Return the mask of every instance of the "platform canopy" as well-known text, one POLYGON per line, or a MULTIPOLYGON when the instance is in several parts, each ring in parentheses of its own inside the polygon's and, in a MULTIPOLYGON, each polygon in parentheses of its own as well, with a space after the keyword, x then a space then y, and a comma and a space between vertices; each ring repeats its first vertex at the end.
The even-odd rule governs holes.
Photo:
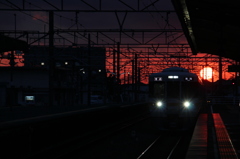
POLYGON ((193 54, 196 54, 200 52, 212 54, 217 55, 235 60, 240 61, 240 0, 172 0, 172 2, 181 22, 184 32, 191 47, 193 54))
POLYGON ((20 40, 16 39, 0 34, 0 52, 4 52, 8 51, 19 50, 24 52, 28 52, 28 46, 27 42, 20 40))

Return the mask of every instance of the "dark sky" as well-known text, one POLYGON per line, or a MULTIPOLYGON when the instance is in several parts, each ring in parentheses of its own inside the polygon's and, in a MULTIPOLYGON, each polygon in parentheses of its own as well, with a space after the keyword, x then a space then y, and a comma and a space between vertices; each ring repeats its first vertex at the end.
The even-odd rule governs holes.
MULTIPOLYGON (((119 13, 111 12, 78 12, 80 13, 72 12, 54 12, 54 23, 55 29, 119 29, 118 17, 121 24, 126 13, 124 12, 119 13)), ((140 10, 148 6, 147 10, 173 11, 174 9, 170 0, 160 0, 155 3, 155 0, 141 0, 138 5, 138 0, 101 0, 101 6, 100 4, 100 0, 84 0, 89 4, 85 4, 84 1, 78 0, 63 0, 63 10, 86 10, 93 11, 95 8, 105 10, 136 10, 140 10), (153 3, 154 5, 149 5, 153 3)), ((19 30, 47 32, 48 30, 48 19, 49 13, 45 11, 0 11, 0 20, 2 23, 0 26, 0 30, 19 30)), ((138 13, 128 12, 123 25, 123 29, 181 29, 176 13, 172 13, 168 14, 168 26, 166 22, 167 12, 146 12, 138 13)), ((10 0, 10 3, 4 0, 0 0, 0 9, 24 8, 27 9, 46 10, 59 8, 62 9, 61 0, 48 0, 49 4, 43 1, 26 0, 23 6, 23 1, 15 0, 10 0)), ((120 41, 118 33, 113 33, 106 35, 117 41, 120 41)), ((146 41, 152 39, 156 33, 152 33, 144 37, 146 41)), ((106 43, 112 43, 107 39, 103 39, 104 37, 99 38, 106 43)), ((86 39, 78 39, 78 43, 85 43, 86 39)), ((121 42, 128 40, 127 37, 123 37, 121 42)), ((142 35, 136 33, 134 38, 142 35)), ((91 33, 92 37, 96 37, 96 34, 91 33)), ((172 38, 178 37, 180 35, 173 35, 172 38)), ((66 33, 63 37, 69 38, 66 33)), ((35 35, 36 39, 39 35, 35 35)))
MULTIPOLYGON (((42 30, 46 27, 48 20, 48 13, 43 11, 43 12, 30 11, 26 12, 12 11, 1 11, 0 15, 0 19, 2 23, 0 26, 0 30, 11 30, 15 29, 15 18, 14 14, 16 14, 16 26, 17 30, 42 30)), ((78 25, 73 27, 98 28, 118 28, 118 24, 117 19, 115 13, 84 13, 80 12, 77 19, 78 25)), ((146 28, 155 28, 164 27, 163 21, 164 19, 160 16, 166 16, 162 13, 128 13, 123 27, 130 28, 139 28, 137 29, 146 28)), ((123 0, 126 5, 117 0, 102 0, 101 10, 130 10, 129 6, 137 10, 138 6, 138 0, 134 0, 129 2, 128 0, 123 0), (125 6, 128 5, 129 7, 125 6)), ((55 12, 55 26, 61 28, 68 28, 74 25, 76 21, 76 13, 72 12, 55 12)), ((68 10, 94 10, 91 7, 79 0, 63 0, 63 9, 68 10)), ((56 9, 43 1, 26 0, 24 6, 27 9, 56 9)), ((171 1, 167 0, 160 0, 153 6, 149 7, 149 9, 154 10, 173 10, 172 6, 171 1)), ((3 9, 17 8, 13 5, 19 6, 21 9, 23 6, 22 1, 16 0, 9 0, 14 4, 11 4, 4 0, 0 0, 0 8, 3 9)), ((88 4, 97 9, 101 8, 98 0, 87 0, 88 4)), ((150 4, 152 0, 142 0, 139 4, 140 9, 145 7, 150 4)), ((61 9, 61 0, 47 0, 56 7, 61 9)), ((119 13, 118 16, 122 19, 125 13, 119 13)), ((169 18, 175 18, 175 15, 171 14, 169 18)))

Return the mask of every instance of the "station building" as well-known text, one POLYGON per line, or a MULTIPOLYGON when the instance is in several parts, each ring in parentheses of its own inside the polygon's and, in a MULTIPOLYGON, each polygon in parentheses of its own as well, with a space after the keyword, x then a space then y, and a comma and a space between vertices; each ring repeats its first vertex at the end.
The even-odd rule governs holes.
POLYGON ((104 95, 106 92, 106 73, 105 66, 106 56, 105 48, 97 47, 91 47, 90 51, 87 47, 54 47, 54 53, 51 60, 53 70, 49 71, 49 52, 48 47, 40 46, 32 46, 29 51, 30 52, 24 54, 24 67, 0 67, 1 78, 0 81, 0 106, 3 107, 7 106, 30 105, 46 105, 49 101, 49 85, 52 85, 54 97, 53 103, 56 105, 68 105, 87 104, 87 100, 88 92, 93 95, 104 95), (51 71, 53 77, 50 81, 50 77, 49 79, 51 71))

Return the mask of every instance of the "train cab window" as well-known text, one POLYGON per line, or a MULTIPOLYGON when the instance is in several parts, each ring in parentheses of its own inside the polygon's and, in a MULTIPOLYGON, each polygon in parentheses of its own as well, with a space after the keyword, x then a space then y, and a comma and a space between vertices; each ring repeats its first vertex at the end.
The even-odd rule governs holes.
POLYGON ((152 97, 156 97, 159 98, 164 97, 165 88, 164 87, 164 82, 157 82, 155 83, 151 83, 150 86, 150 94, 152 97))
POLYGON ((180 83, 179 82, 171 81, 172 82, 167 82, 167 93, 168 91, 167 97, 170 98, 178 98, 180 94, 179 91, 180 93, 180 83))

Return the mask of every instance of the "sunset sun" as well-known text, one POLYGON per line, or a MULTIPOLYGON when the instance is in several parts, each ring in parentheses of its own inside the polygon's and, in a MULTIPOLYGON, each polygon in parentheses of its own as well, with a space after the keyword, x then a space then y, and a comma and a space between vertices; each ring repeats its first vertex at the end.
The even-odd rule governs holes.
POLYGON ((212 68, 208 67, 203 67, 205 68, 201 69, 200 74, 201 78, 202 78, 206 80, 212 79, 213 73, 213 72, 212 68))

